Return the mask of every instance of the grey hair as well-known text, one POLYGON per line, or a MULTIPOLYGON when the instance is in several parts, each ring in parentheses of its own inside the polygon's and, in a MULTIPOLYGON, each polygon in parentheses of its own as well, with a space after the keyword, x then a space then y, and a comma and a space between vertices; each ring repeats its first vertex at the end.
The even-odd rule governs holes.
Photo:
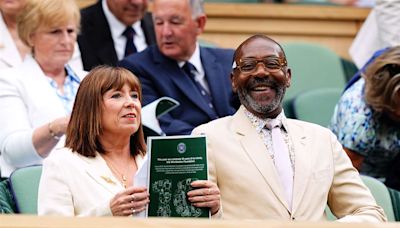
POLYGON ((189 2, 192 12, 192 18, 195 19, 200 16, 204 14, 205 14, 204 5, 204 0, 189 0, 189 2))

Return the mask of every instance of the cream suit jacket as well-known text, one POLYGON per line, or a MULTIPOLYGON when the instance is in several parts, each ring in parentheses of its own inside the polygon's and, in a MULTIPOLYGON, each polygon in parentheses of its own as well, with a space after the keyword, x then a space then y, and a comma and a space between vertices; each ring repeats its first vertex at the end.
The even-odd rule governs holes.
MULTIPOLYGON (((120 182, 116 179, 104 160, 98 152, 95 158, 86 157, 72 151, 66 147, 55 151, 47 158, 43 162, 43 167, 38 194, 38 215, 45 215, 70 216, 104 216, 111 215, 110 204, 110 200, 119 192, 125 190, 120 182)), ((138 169, 143 165, 144 159, 139 155, 135 157, 138 169)))
POLYGON ((288 133, 294 145, 295 161, 293 196, 293 206, 290 213, 280 181, 272 160, 264 144, 244 112, 243 105, 233 116, 222 118, 197 127, 193 131, 194 135, 205 134, 207 139, 210 180, 216 183, 220 189, 223 213, 223 218, 234 219, 271 219, 282 220, 315 221, 326 220, 325 210, 327 203, 335 215, 343 221, 359 222, 369 222, 384 221, 386 218, 382 209, 376 203, 371 194, 361 180, 358 173, 353 167, 350 160, 333 134, 327 129, 317 125, 296 120, 287 119, 288 133))
MULTIPOLYGON (((1 110, 0 115, 0 167, 2 177, 8 177, 11 172, 16 168, 36 164, 41 164, 42 159, 37 153, 32 142, 32 135, 34 129, 45 124, 54 119, 68 115, 65 111, 64 107, 62 103, 55 93, 43 71, 35 60, 31 56, 27 56, 22 64, 17 67, 4 69, 0 70, 0 106, 1 110)), ((82 79, 86 74, 86 72, 73 69, 76 74, 82 79)), ((64 139, 62 138, 55 148, 64 147, 64 139)))

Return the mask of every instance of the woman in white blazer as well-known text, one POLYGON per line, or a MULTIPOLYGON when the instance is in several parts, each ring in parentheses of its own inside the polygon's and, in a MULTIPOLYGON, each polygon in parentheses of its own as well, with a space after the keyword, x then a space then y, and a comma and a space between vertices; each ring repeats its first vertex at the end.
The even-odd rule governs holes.
POLYGON ((53 149, 64 144, 62 138, 69 120, 69 115, 73 105, 75 95, 80 82, 85 73, 74 70, 67 64, 73 53, 80 20, 79 9, 74 0, 28 0, 18 20, 18 32, 22 41, 31 48, 33 55, 28 55, 21 64, 13 68, 4 69, 0 71, 0 106, 2 110, 0 114, 0 165, 2 178, 8 177, 15 168, 41 163, 42 159, 48 156, 53 149))
MULTIPOLYGON (((48 158, 44 160, 38 195, 38 215, 89 216, 127 216, 134 215, 143 211, 149 202, 149 194, 145 186, 138 186, 134 179, 135 175, 145 161, 146 148, 141 120, 141 86, 138 78, 125 68, 103 66, 93 69, 82 82, 79 89, 66 133, 66 148, 53 152, 48 158)), ((210 207, 212 213, 216 214, 219 209, 219 191, 216 185, 208 181, 194 181, 191 185, 198 189, 188 192, 189 200, 197 207, 210 207)))

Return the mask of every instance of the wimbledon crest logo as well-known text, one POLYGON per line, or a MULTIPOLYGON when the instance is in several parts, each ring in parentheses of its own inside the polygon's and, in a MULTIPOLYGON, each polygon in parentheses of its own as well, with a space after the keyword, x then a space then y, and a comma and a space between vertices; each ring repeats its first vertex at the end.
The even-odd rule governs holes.
POLYGON ((177 145, 177 149, 178 153, 181 153, 182 154, 186 152, 186 144, 184 143, 180 143, 177 145))

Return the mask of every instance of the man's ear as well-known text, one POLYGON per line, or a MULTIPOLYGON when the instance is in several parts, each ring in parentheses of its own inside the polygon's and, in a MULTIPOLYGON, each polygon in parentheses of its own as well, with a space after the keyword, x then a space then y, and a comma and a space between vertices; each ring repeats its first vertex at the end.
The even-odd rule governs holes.
POLYGON ((287 79, 286 86, 287 88, 290 87, 291 83, 291 70, 292 69, 288 68, 286 70, 286 75, 287 79))
POLYGON ((199 16, 198 16, 196 20, 197 24, 197 35, 198 35, 202 34, 205 28, 206 23, 207 19, 206 15, 204 14, 199 16))
POLYGON ((231 84, 233 92, 236 93, 237 91, 237 87, 235 79, 234 73, 233 71, 235 70, 233 70, 230 75, 231 80, 231 84))

